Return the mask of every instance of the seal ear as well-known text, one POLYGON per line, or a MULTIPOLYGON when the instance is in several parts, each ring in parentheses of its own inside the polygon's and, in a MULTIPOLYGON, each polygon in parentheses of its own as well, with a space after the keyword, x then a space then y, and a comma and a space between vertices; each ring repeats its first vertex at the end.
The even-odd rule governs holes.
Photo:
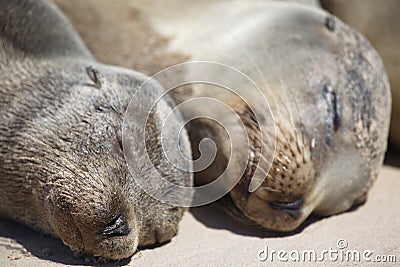
POLYGON ((0 37, 8 42, 16 51, 22 51, 27 55, 42 58, 47 58, 60 56, 64 57, 85 58, 94 61, 94 58, 86 47, 76 31, 68 20, 56 6, 55 4, 47 0, 0 0, 0 37))
POLYGON ((86 68, 86 72, 89 77, 92 81, 93 83, 93 87, 98 88, 96 89, 101 89, 102 85, 102 84, 99 78, 99 74, 98 70, 92 67, 93 66, 89 66, 87 67, 86 68))

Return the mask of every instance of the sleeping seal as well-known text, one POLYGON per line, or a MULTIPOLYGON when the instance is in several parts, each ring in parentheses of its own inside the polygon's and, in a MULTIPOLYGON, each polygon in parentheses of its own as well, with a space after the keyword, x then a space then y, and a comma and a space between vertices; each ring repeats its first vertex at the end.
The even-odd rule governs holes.
MULTIPOLYGON (((206 104, 189 105, 182 111, 186 120, 211 110, 214 115, 212 119, 197 119, 188 124, 194 159, 200 156, 198 145, 204 138, 213 139, 218 149, 215 161, 206 169, 195 173, 195 183, 202 185, 216 180, 225 171, 229 161, 244 165, 246 169, 228 173, 232 177, 239 176, 239 182, 223 200, 226 210, 249 223, 277 231, 290 231, 296 229, 310 214, 327 215, 340 213, 365 200, 368 190, 378 174, 386 148, 391 104, 388 79, 380 58, 365 38, 334 17, 318 8, 294 3, 279 3, 271 1, 204 1, 188 4, 183 0, 157 1, 126 0, 115 5, 107 1, 86 1, 79 4, 79 8, 62 0, 57 0, 95 51, 106 61, 131 66, 131 59, 140 58, 132 64, 140 70, 153 74, 172 64, 191 60, 214 61, 236 68, 254 81, 262 94, 237 82, 235 92, 202 84, 174 90, 172 96, 178 104, 200 97, 214 98, 228 105, 240 117, 249 138, 239 136, 243 142, 231 144, 228 137, 235 137, 236 132, 226 133, 226 129, 236 127, 237 121, 230 120, 222 106, 206 104), (111 32, 117 25, 121 30, 119 34, 118 49, 100 40, 105 32, 111 32), (263 97, 268 101, 272 114, 261 104, 256 102, 263 97), (100 33, 96 27, 99 23, 103 26, 100 33), (131 56, 122 56, 121 50, 131 56), (232 149, 233 144, 241 148, 232 149), (271 126, 271 118, 276 121, 271 126)), ((190 67, 181 67, 175 73, 181 79, 189 75, 190 67)), ((214 74, 224 81, 224 71, 214 74)))
MULTIPOLYGON (((150 197, 135 183, 125 161, 122 142, 122 124, 125 111, 133 94, 142 94, 137 90, 147 78, 140 73, 97 63, 68 21, 53 3, 45 0, 0 0, 0 206, 0 215, 13 219, 39 231, 59 238, 74 251, 99 259, 117 260, 131 256, 138 247, 167 241, 175 235, 184 208, 164 204, 150 197)), ((157 122, 159 117, 172 108, 173 102, 164 98, 161 109, 155 109, 148 121, 146 144, 151 148, 150 155, 156 162, 160 174, 167 180, 180 185, 191 186, 193 174, 170 167, 158 139, 160 126, 157 122)), ((135 175, 144 177, 151 186, 163 190, 146 171, 148 167, 140 162, 141 155, 133 155, 141 168, 135 175)), ((144 101, 155 102, 154 96, 163 90, 159 84, 152 82, 151 91, 145 93, 144 101)), ((179 138, 182 151, 190 156, 190 145, 185 131, 181 131, 179 138)), ((191 199, 191 195, 176 191, 168 193, 176 198, 191 199)), ((178 114, 170 120, 179 127, 182 119, 178 114)), ((126 127, 137 127, 134 117, 126 127)))

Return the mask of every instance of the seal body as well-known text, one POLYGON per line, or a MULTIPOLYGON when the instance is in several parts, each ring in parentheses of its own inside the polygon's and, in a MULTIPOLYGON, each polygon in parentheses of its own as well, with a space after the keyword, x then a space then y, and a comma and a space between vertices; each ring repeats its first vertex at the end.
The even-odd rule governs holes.
MULTIPOLYGON (((32 1, 19 0, 9 1, 0 1, 0 215, 13 219, 37 230, 59 238, 74 251, 99 259, 116 260, 131 256, 139 246, 165 242, 172 238, 175 234, 184 209, 159 202, 148 195, 136 183, 125 161, 122 140, 122 129, 124 114, 130 100, 147 77, 137 72, 97 63, 64 16, 53 3, 44 0, 32 1)), ((159 171, 168 181, 189 187, 192 182, 191 174, 167 166, 167 157, 157 156, 159 171)), ((158 141, 159 127, 150 120, 146 143, 156 155, 163 155, 158 141)), ((183 150, 190 155, 190 148, 186 133, 182 132, 180 138, 183 150)), ((164 90, 155 82, 146 100, 153 101, 152 94, 164 90)), ((144 177, 152 186, 152 179, 144 170, 133 175, 144 177)), ((165 111, 155 110, 152 116, 156 119, 165 111)), ((192 198, 177 192, 170 192, 180 198, 192 198)), ((172 108, 173 102, 166 98, 166 106, 172 108)), ((127 123, 135 128, 135 120, 127 123)), ((174 120, 181 121, 181 117, 175 115, 174 120)))
MULTIPOLYGON (((136 12, 134 18, 151 28, 149 36, 156 36, 167 41, 156 47, 158 52, 173 63, 189 60, 214 61, 231 66, 246 74, 260 89, 262 96, 239 82, 234 86, 245 101, 235 94, 207 85, 193 85, 175 90, 171 95, 178 104, 199 97, 215 98, 228 105, 241 119, 247 132, 233 150, 224 126, 237 126, 219 106, 205 105, 188 106, 183 111, 185 119, 200 116, 210 110, 214 114, 213 121, 200 119, 188 125, 194 158, 200 156, 199 145, 204 138, 212 138, 219 149, 215 160, 208 168, 195 174, 195 182, 200 186, 218 179, 221 174, 229 178, 241 175, 239 182, 224 199, 225 209, 241 219, 268 229, 279 231, 290 231, 295 229, 312 213, 320 215, 330 215, 344 212, 357 203, 362 203, 381 166, 386 147, 391 103, 387 75, 379 56, 366 39, 336 18, 318 8, 289 2, 257 1, 209 1, 188 5, 183 1, 176 0, 167 2, 161 1, 125 1, 136 12), (246 166, 244 173, 233 168, 224 174, 229 161, 246 166), (258 181, 262 185, 250 191, 252 181, 258 181), (271 112, 265 108, 263 97, 268 102, 271 112)), ((146 66, 149 74, 159 71, 166 65, 155 65, 151 58, 142 58, 142 66, 146 66)), ((91 31, 76 18, 75 23, 81 31, 91 31)), ((214 72, 215 76, 224 79, 224 72, 214 72)), ((184 71, 177 74, 183 76, 191 74, 184 71)), ((91 40, 93 46, 102 45, 91 40)), ((77 15, 66 12, 72 17, 77 15)), ((226 80, 233 78, 227 75, 226 80)))

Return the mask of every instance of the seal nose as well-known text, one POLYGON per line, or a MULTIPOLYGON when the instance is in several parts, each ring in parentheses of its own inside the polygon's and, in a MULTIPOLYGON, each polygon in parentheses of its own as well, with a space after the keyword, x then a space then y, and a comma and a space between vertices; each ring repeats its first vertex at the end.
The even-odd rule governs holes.
POLYGON ((302 206, 304 203, 304 199, 302 198, 299 199, 293 202, 283 202, 271 201, 270 200, 269 205, 272 209, 279 210, 280 210, 286 213, 294 219, 296 220, 300 218, 302 214, 301 210, 300 210, 302 206))
POLYGON ((120 216, 111 221, 101 232, 100 234, 103 236, 108 237, 112 237, 128 235, 130 232, 125 215, 120 215, 120 216))

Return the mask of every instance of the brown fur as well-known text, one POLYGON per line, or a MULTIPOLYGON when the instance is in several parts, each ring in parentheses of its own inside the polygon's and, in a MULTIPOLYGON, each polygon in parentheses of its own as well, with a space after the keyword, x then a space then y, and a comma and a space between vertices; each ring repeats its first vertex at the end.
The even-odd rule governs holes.
MULTIPOLYGON (((78 9, 69 1, 57 0, 95 50, 108 61, 117 60, 129 65, 131 58, 139 58, 141 62, 134 63, 151 75, 166 66, 152 56, 140 57, 143 40, 165 40, 151 48, 170 64, 177 63, 184 59, 216 61, 235 67, 249 76, 260 88, 270 104, 277 124, 277 141, 276 146, 258 136, 261 130, 265 137, 275 135, 269 124, 254 125, 251 113, 241 101, 215 88, 194 87, 190 90, 177 90, 171 95, 178 103, 199 95, 220 99, 234 109, 241 118, 250 137, 250 146, 233 151, 229 149, 228 136, 221 125, 206 119, 201 119, 191 122, 188 127, 194 158, 198 157, 198 143, 204 138, 213 138, 218 148, 216 160, 209 168, 195 174, 196 183, 203 184, 211 182, 221 174, 226 167, 231 151, 237 161, 246 159, 247 168, 245 174, 223 204, 226 210, 232 205, 236 217, 242 217, 265 228, 281 231, 289 231, 295 229, 313 212, 319 215, 330 215, 348 210, 352 205, 365 199, 366 193, 377 176, 385 153, 390 109, 390 94, 386 72, 379 56, 366 39, 339 20, 318 8, 280 1, 237 1, 229 2, 209 0, 188 5, 186 0, 158 1, 124 0, 122 5, 127 8, 116 7, 109 0, 97 0, 85 1, 84 8, 78 9), (268 172, 266 164, 260 166, 266 170, 256 178, 262 181, 260 189, 251 193, 247 190, 255 171, 255 166, 261 158, 267 158, 274 152, 272 167, 268 172), (110 44, 101 39, 105 32, 111 32, 119 26, 119 49, 106 49, 110 44), (136 15, 132 19, 120 21, 115 15, 127 17, 133 9, 136 15), (132 47, 128 57, 121 55, 122 49, 132 47), (254 157, 247 159, 248 152, 254 152, 254 157), (82 21, 93 17, 97 15, 96 20, 82 21), (109 27, 96 28, 99 23, 109 27), (133 33, 128 28, 139 28, 133 33), (106 50, 111 52, 107 54, 99 53, 106 50)), ((256 98, 260 96, 239 86, 245 98, 256 98)), ((200 107, 188 110, 189 117, 211 107, 200 107)), ((266 115, 267 111, 256 106, 250 106, 258 116, 266 115)), ((214 108, 216 120, 229 121, 214 108)))
MULTIPOLYGON (((70 24, 53 4, 44 0, 20 0, 12 1, 0 0, 0 203, 0 215, 11 218, 37 230, 60 238, 74 251, 104 259, 119 259, 131 256, 139 246, 165 242, 172 238, 175 234, 184 209, 164 204, 147 195, 136 183, 129 172, 124 156, 121 132, 125 112, 130 99, 146 78, 142 74, 97 63, 85 47, 70 24)), ((159 143, 160 125, 153 125, 150 120, 147 146, 153 148, 151 154, 157 155, 159 171, 165 179, 180 185, 191 186, 191 174, 172 168, 163 154, 159 143)), ((156 94, 162 92, 162 88, 154 83, 148 101, 153 101, 156 94)), ((183 148, 190 152, 188 141, 183 131, 183 148)), ((136 175, 152 181, 144 169, 136 175)), ((186 198, 190 196, 172 192, 177 197, 186 198)), ((159 117, 156 111, 153 116, 159 117)), ((174 104, 167 99, 169 105, 174 104)), ((176 120, 182 119, 177 115, 176 120)))

